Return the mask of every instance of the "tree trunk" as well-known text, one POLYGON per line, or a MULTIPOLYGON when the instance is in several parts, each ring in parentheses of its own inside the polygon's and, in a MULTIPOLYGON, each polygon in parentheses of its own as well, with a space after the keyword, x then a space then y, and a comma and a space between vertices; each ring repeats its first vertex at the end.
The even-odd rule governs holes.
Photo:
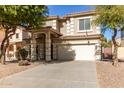
POLYGON ((3 41, 1 45, 1 52, 0 57, 2 65, 3 64, 5 64, 5 56, 6 50, 9 44, 8 45, 8 41, 6 45, 5 46, 5 41, 3 41))
POLYGON ((6 39, 6 43, 3 47, 2 49, 4 50, 1 50, 2 52, 0 56, 1 56, 1 63, 4 64, 5 64, 5 58, 6 54, 5 56, 6 52, 6 51, 9 45, 9 39, 6 39))
POLYGON ((1 63, 4 64, 5 64, 5 60, 4 55, 1 55, 1 63))
POLYGON ((5 57, 5 44, 6 38, 4 38, 3 42, 2 40, 0 51, 1 49, 0 59, 2 64, 5 64, 4 55, 5 57))
POLYGON ((113 63, 112 63, 116 68, 118 65, 118 53, 117 55, 118 50, 118 46, 116 41, 117 29, 114 29, 114 33, 112 37, 113 46, 114 48, 113 47, 114 50, 112 60, 113 58, 113 63))
POLYGON ((2 64, 5 64, 5 57, 6 51, 9 45, 9 38, 13 35, 15 34, 16 27, 12 27, 14 28, 9 32, 10 28, 6 29, 4 38, 1 44, 1 49, 0 47, 1 52, 0 55, 0 59, 2 64), (12 32, 12 33, 11 34, 11 32, 12 32))
POLYGON ((113 56, 113 65, 117 67, 118 65, 118 55, 117 54, 118 50, 118 46, 116 45, 114 45, 114 49, 113 56))

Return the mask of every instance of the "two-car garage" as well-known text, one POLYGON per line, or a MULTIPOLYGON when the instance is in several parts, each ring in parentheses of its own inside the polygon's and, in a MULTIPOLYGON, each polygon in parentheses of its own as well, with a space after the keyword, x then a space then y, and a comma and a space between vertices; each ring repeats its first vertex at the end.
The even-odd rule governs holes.
POLYGON ((61 60, 90 60, 94 61, 95 59, 95 45, 94 44, 90 45, 80 44, 67 44, 63 45, 59 45, 58 48, 58 59, 61 60))

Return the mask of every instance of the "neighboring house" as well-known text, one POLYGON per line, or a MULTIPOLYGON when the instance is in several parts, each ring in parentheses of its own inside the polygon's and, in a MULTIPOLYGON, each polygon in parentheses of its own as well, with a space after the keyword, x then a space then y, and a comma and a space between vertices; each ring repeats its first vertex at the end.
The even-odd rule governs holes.
POLYGON ((0 30, 0 47, 2 42, 2 41, 4 38, 4 31, 2 30, 0 30))
POLYGON ((26 42, 26 40, 30 38, 31 37, 30 33, 26 32, 25 28, 21 27, 17 27, 15 35, 14 35, 9 38, 9 43, 10 43, 8 47, 6 52, 5 59, 6 61, 10 61, 17 60, 16 55, 16 51, 20 48, 24 46, 25 46, 26 42))
POLYGON ((12 60, 16 59, 15 58, 15 53, 17 49, 17 47, 16 43, 18 42, 23 43, 21 42, 25 42, 24 38, 27 37, 28 38, 26 43, 22 45, 27 46, 29 46, 28 49, 30 51, 29 56, 30 59, 35 61, 36 60, 44 60, 48 61, 55 60, 90 60, 94 61, 97 60, 101 60, 101 43, 100 39, 101 35, 100 27, 97 27, 90 22, 95 18, 95 11, 89 11, 87 12, 83 12, 71 14, 67 15, 63 17, 56 16, 52 16, 48 17, 48 18, 45 25, 41 29, 35 30, 33 31, 32 29, 30 36, 26 31, 18 30, 19 31, 18 35, 16 34, 9 40, 13 43, 14 43, 13 49, 12 50, 14 55, 12 60), (18 36, 18 40, 16 42, 16 40, 18 36), (24 33, 24 34, 21 33, 25 32, 24 33))
POLYGON ((120 61, 124 61, 124 32, 121 32, 121 38, 118 38, 117 40, 119 45, 118 52, 118 58, 120 61))
POLYGON ((110 47, 103 47, 102 50, 102 60, 108 60, 112 59, 112 48, 110 47))
MULTIPOLYGON (((0 29, 0 47, 1 49, 1 45, 4 38, 4 30, 2 29, 0 29)), ((1 51, 0 50, 0 52, 1 52, 1 51)))

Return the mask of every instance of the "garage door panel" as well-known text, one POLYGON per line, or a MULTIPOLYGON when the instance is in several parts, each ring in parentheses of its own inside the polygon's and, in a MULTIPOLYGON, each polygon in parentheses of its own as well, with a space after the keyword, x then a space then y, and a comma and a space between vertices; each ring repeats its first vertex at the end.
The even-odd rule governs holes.
POLYGON ((93 45, 61 45, 63 46, 59 46, 58 49, 58 59, 61 60, 95 60, 95 46, 93 45))
POLYGON ((61 60, 74 60, 75 58, 75 49, 74 51, 70 45, 61 45, 63 46, 59 46, 58 49, 58 59, 61 60))
POLYGON ((72 46, 72 47, 75 51, 76 54, 75 59, 76 60, 94 60, 94 46, 92 45, 87 46, 89 45, 80 45, 78 46, 72 46))

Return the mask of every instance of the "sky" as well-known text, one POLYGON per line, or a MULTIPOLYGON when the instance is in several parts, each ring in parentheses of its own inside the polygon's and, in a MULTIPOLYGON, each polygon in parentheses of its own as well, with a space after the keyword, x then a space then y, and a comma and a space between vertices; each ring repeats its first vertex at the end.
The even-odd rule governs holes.
MULTIPOLYGON (((73 13, 87 11, 96 9, 95 8, 95 6, 85 5, 48 5, 49 13, 50 16, 57 16, 55 15, 59 16, 63 16, 67 14, 73 13)), ((107 39, 107 40, 111 40, 111 38, 112 32, 109 30, 105 32, 104 35, 107 39)))
POLYGON ((66 14, 78 12, 91 10, 95 9, 94 6, 80 5, 49 5, 48 7, 49 11, 49 15, 53 15, 64 16, 66 14))

